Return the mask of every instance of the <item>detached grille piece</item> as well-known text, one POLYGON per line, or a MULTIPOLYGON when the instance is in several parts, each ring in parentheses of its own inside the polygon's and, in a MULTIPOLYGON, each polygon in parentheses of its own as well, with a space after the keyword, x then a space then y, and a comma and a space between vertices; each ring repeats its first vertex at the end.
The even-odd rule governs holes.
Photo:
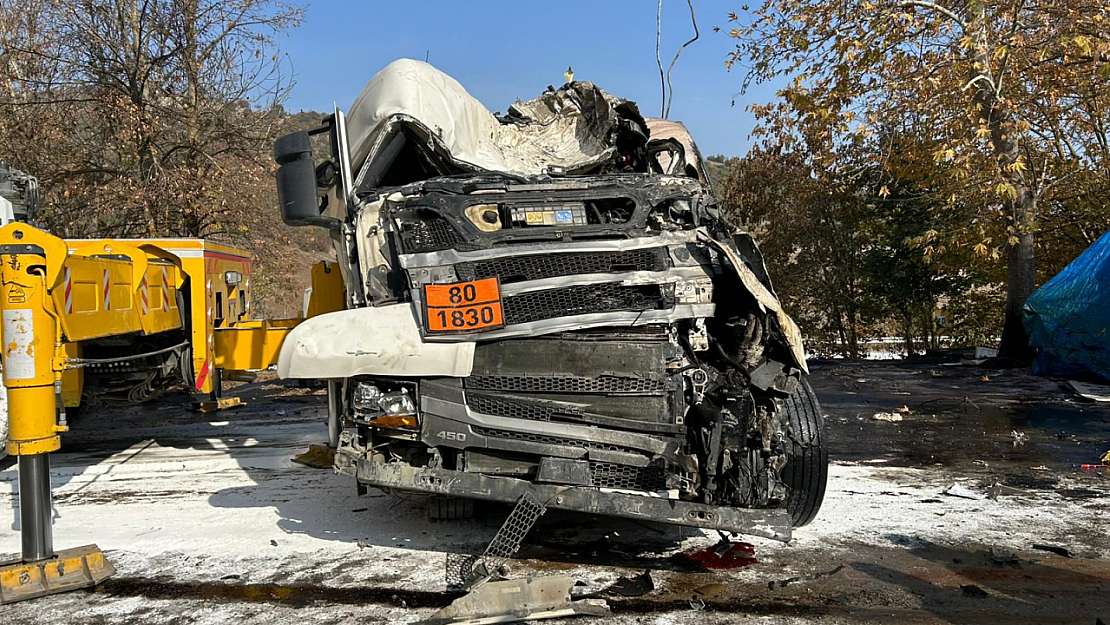
POLYGON ((574 286, 526 293, 504 298, 504 314, 507 325, 525 323, 559 317, 595 313, 626 311, 643 311, 669 309, 674 306, 673 285, 644 285, 624 286, 612 283, 574 286))
POLYGON ((502 283, 509 283, 555 277, 597 273, 612 273, 636 271, 664 271, 670 266, 665 248, 659 247, 614 252, 562 253, 506 257, 481 261, 459 263, 454 266, 460 280, 472 280, 498 276, 502 283))
POLYGON ((652 465, 641 467, 599 462, 590 462, 592 485, 596 487, 631 490, 656 491, 665 490, 666 482, 663 467, 656 465, 652 465))
POLYGON ((666 384, 664 380, 637 377, 611 376, 589 377, 566 375, 491 375, 489 376, 473 376, 465 380, 467 389, 496 391, 545 393, 596 394, 661 394, 666 391, 666 384))
POLYGON ((420 210, 405 214, 399 217, 400 224, 398 233, 403 251, 407 253, 418 253, 438 251, 450 249, 463 242, 461 235, 455 230, 445 218, 434 212, 425 210, 420 210))

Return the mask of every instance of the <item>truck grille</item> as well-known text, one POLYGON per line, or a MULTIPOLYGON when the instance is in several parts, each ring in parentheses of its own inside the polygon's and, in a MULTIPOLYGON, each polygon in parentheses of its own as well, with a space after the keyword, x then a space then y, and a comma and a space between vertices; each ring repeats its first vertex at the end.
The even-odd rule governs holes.
POLYGON ((661 247, 612 252, 563 253, 506 257, 489 260, 457 263, 455 268, 460 280, 472 280, 498 276, 502 284, 555 277, 597 273, 613 273, 635 271, 663 271, 669 268, 669 264, 665 249, 661 247))
POLYGON ((406 253, 420 253, 438 251, 450 249, 463 242, 461 235, 455 230, 445 218, 432 211, 421 210, 401 218, 398 233, 402 250, 406 253))
POLYGON ((652 465, 640 467, 610 463, 596 462, 590 462, 592 485, 596 487, 631 490, 657 491, 666 489, 666 481, 663 467, 656 465, 652 465))
POLYGON ((667 388, 664 380, 639 377, 609 376, 590 377, 567 375, 491 375, 487 376, 472 376, 465 381, 468 389, 484 391, 495 391, 543 393, 593 394, 662 394, 667 388))
POLYGON ((467 397, 467 403, 471 409, 479 413, 483 414, 539 421, 550 421, 553 416, 563 414, 574 415, 581 412, 577 409, 569 407, 563 408, 557 408, 553 406, 502 398, 492 395, 481 393, 470 393, 467 397))
POLYGON ((528 432, 524 432, 477 426, 472 426, 472 431, 476 434, 487 438, 519 441, 573 448, 592 449, 633 454, 641 454, 642 452, 632 448, 619 445, 589 441, 573 438, 548 435, 528 432))
POLYGON ((595 313, 660 310, 672 308, 674 304, 673 285, 641 285, 625 286, 613 283, 601 283, 530 292, 504 298, 504 315, 507 324, 512 325, 559 317, 595 313))

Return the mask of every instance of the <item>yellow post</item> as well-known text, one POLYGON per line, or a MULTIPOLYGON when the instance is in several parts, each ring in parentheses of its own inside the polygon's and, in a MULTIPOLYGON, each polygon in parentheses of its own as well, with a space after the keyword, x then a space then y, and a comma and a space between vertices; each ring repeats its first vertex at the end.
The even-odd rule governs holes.
POLYGON ((8 397, 9 429, 8 453, 18 457, 22 560, 10 563, 0 563, 0 604, 95 585, 115 572, 95 545, 54 553, 52 537, 52 511, 49 472, 49 453, 60 448, 60 434, 67 428, 58 422, 55 382, 60 380, 63 353, 56 314, 49 293, 65 260, 65 245, 58 239, 24 240, 24 230, 0 229, 0 235, 12 235, 0 248, 0 339, 3 362, 3 380, 8 397), (57 258, 58 246, 61 242, 61 258, 57 258))
POLYGON ((2 283, 2 323, 0 329, 3 345, 3 380, 7 388, 10 419, 8 453, 19 456, 45 454, 60 448, 60 433, 66 429, 57 423, 56 415, 54 359, 58 336, 56 320, 50 311, 45 280, 45 258, 37 254, 7 254, 0 272, 2 283))

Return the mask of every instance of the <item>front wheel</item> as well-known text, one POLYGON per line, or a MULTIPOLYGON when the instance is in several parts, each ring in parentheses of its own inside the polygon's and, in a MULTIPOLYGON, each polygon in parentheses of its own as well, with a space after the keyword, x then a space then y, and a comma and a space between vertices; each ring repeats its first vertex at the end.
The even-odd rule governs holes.
POLYGON ((810 523, 816 516, 823 502, 827 484, 829 460, 824 438, 824 418, 817 399, 807 380, 802 379, 795 390, 783 402, 785 425, 787 461, 782 471, 782 479, 788 488, 787 509, 791 515, 793 526, 800 527, 810 523))

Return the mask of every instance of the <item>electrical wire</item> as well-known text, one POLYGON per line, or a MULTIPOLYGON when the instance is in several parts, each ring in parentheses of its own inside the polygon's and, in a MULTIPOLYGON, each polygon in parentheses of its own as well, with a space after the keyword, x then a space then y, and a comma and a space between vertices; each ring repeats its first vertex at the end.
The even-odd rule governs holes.
POLYGON ((673 90, 671 82, 671 74, 680 57, 684 49, 699 39, 700 35, 692 2, 692 0, 687 0, 692 24, 694 31, 693 37, 681 45, 677 50, 666 72, 666 86, 664 99, 665 103, 662 117, 665 119, 669 117, 671 105, 673 98, 673 90))
POLYGON ((658 0, 657 6, 656 33, 656 60, 659 73, 661 91, 660 116, 665 118, 665 112, 667 97, 667 92, 666 81, 661 59, 661 25, 663 4, 663 0, 658 0))

